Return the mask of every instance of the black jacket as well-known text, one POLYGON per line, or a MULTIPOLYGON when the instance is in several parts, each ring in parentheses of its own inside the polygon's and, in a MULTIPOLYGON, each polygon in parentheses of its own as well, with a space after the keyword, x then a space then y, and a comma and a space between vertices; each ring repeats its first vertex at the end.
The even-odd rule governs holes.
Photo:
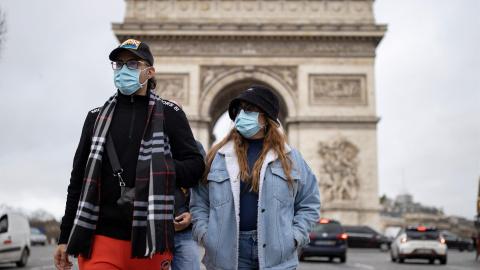
MULTIPOLYGON (((136 95, 128 96, 118 93, 117 104, 109 131, 111 133, 120 164, 124 171, 122 175, 127 187, 135 187, 135 174, 141 140, 146 125, 149 97, 136 95)), ((185 113, 177 105, 165 100, 164 105, 164 112, 165 130, 170 140, 170 144, 175 165, 176 183, 177 187, 189 188, 194 187, 204 172, 205 164, 202 156, 199 152, 185 113)), ((118 179, 114 176, 108 155, 105 150, 102 157, 102 168, 100 184, 100 211, 95 234, 102 235, 123 240, 131 240, 131 225, 125 218, 116 203, 120 195, 120 190, 118 179)), ((85 121, 79 145, 75 154, 67 198, 65 213, 60 227, 61 231, 59 244, 67 243, 70 232, 72 228, 82 187, 86 164, 90 150, 94 125, 101 108, 97 108, 89 112, 85 121)))

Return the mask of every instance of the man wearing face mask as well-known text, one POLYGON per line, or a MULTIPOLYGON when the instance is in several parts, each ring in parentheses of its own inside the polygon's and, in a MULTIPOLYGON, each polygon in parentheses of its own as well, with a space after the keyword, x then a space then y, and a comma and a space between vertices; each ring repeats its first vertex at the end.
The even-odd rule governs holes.
POLYGON ((152 91, 156 87, 154 60, 147 43, 129 38, 109 54, 114 72, 114 83, 118 91, 103 106, 90 111, 85 121, 80 141, 74 159, 64 216, 62 220, 59 244, 54 254, 55 266, 59 269, 71 269, 72 265, 67 255, 78 256, 79 269, 168 269, 174 248, 174 231, 173 218, 174 192, 175 186, 189 189, 195 186, 204 171, 204 160, 198 150, 185 113, 174 103, 162 99, 152 91), (125 214, 116 202, 121 196, 122 185, 128 188, 134 188, 134 208, 130 214, 125 214), (117 170, 114 164, 118 164, 121 169, 117 170))

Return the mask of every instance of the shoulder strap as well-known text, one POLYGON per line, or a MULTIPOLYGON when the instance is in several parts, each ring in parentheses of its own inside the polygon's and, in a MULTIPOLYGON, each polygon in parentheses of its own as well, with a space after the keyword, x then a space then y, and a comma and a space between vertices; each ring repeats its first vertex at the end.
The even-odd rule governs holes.
POLYGON ((120 185, 120 186, 124 186, 125 184, 123 180, 120 175, 123 173, 123 169, 121 168, 116 151, 114 147, 113 141, 110 133, 109 131, 106 144, 106 148, 110 161, 114 174, 114 176, 118 177, 120 185))

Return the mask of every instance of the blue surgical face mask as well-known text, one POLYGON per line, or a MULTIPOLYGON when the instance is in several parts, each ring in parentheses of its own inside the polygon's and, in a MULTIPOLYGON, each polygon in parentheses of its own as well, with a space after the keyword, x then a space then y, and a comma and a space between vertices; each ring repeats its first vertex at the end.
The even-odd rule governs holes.
POLYGON ((148 68, 142 70, 134 69, 135 70, 128 69, 125 64, 122 69, 114 71, 114 81, 115 85, 123 95, 131 95, 148 82, 148 78, 144 83, 140 84, 139 79, 140 73, 148 68))
POLYGON ((245 138, 249 138, 253 136, 259 131, 263 128, 258 122, 259 113, 257 112, 251 112, 247 114, 242 109, 239 114, 237 116, 235 120, 235 126, 236 128, 245 138))

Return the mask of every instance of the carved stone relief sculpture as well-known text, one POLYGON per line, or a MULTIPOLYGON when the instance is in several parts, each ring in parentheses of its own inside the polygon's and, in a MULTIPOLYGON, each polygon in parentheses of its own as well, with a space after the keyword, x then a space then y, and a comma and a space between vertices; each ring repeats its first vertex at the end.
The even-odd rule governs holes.
POLYGON ((269 73, 274 74, 277 76, 279 81, 282 81, 288 85, 294 92, 297 96, 297 67, 295 66, 267 66, 265 67, 258 67, 259 70, 265 70, 265 73, 269 73))
POLYGON ((277 19, 279 14, 283 18, 294 18, 298 20, 298 15, 301 14, 303 18, 307 19, 324 20, 331 18, 341 19, 346 18, 364 23, 372 22, 373 13, 371 1, 335 1, 313 0, 286 1, 284 0, 266 0, 246 1, 224 0, 220 1, 208 0, 184 0, 180 1, 176 0, 148 0, 144 1, 132 0, 127 0, 127 4, 128 8, 127 19, 144 18, 149 18, 159 20, 170 16, 176 18, 208 18, 211 13, 224 14, 230 18, 247 18, 252 17, 256 18, 277 19), (151 12, 154 16, 144 16, 151 12))
POLYGON ((158 73, 155 75, 157 82, 157 86, 155 92, 163 99, 169 100, 173 100, 178 102, 182 105, 188 104, 189 101, 188 96, 188 78, 189 78, 188 74, 174 74, 162 73, 158 73))
POLYGON ((320 148, 318 152, 322 160, 321 171, 321 176, 319 180, 320 193, 321 193, 324 201, 343 201, 354 200, 358 197, 359 180, 357 174, 357 172, 359 161, 357 157, 359 150, 354 144, 343 138, 338 138, 329 143, 320 143, 320 148))
POLYGON ((367 105, 366 96, 366 90, 365 75, 326 75, 314 74, 310 75, 309 82, 310 101, 313 105, 317 104, 328 105, 367 105))

